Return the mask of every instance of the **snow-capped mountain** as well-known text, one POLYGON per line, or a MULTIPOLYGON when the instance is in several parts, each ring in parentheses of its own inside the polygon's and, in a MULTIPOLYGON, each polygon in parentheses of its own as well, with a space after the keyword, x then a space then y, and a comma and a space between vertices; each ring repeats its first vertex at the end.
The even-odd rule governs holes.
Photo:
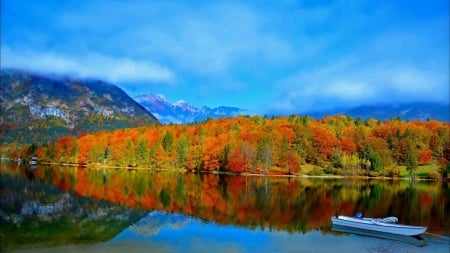
POLYGON ((209 118, 231 117, 243 114, 247 111, 239 108, 222 106, 214 108, 204 106, 200 108, 195 107, 183 100, 178 101, 173 103, 167 100, 163 95, 146 94, 135 97, 134 99, 155 116, 161 123, 166 124, 172 123, 181 124, 199 122, 209 118))

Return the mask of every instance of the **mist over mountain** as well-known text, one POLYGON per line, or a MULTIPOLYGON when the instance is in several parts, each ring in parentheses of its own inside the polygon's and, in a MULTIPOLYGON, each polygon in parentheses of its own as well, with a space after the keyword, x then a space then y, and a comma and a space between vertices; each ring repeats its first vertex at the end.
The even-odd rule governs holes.
POLYGON ((307 115, 317 118, 321 118, 327 115, 343 114, 355 118, 359 117, 363 119, 376 118, 374 119, 386 120, 399 117, 403 120, 419 120, 423 121, 428 120, 437 120, 445 122, 450 122, 450 109, 448 104, 435 102, 409 102, 411 103, 393 104, 363 105, 352 108, 343 108, 324 111, 307 113, 307 115))
MULTIPOLYGON (((346 108, 339 108, 321 111, 310 111, 301 114, 310 116, 314 118, 320 119, 328 115, 344 114, 353 118, 359 117, 363 119, 376 118, 374 119, 386 120, 399 117, 403 120, 437 120, 446 122, 450 122, 449 105, 444 103, 432 102, 409 102, 411 103, 391 104, 369 104, 346 108)), ((249 112, 240 108, 223 106, 215 108, 210 108, 206 106, 199 108, 193 106, 182 100, 173 103, 169 101, 162 95, 146 94, 133 98, 158 118, 160 122, 165 124, 172 123, 180 123, 182 124, 195 122, 199 122, 208 118, 231 117, 244 114, 248 114, 249 112)))
POLYGON ((199 122, 209 118, 231 117, 246 113, 246 110, 235 107, 219 106, 221 107, 212 108, 204 106, 197 108, 182 100, 173 103, 169 101, 162 95, 149 94, 145 94, 135 97, 134 99, 154 115, 162 123, 166 124, 171 123, 184 124, 188 123, 199 122))
POLYGON ((0 85, 0 143, 16 142, 23 143, 51 141, 61 136, 68 135, 74 135, 93 131, 132 127, 146 124, 159 123, 153 115, 127 95, 123 90, 112 84, 97 80, 78 79, 37 74, 25 71, 9 69, 2 69, 0 85))

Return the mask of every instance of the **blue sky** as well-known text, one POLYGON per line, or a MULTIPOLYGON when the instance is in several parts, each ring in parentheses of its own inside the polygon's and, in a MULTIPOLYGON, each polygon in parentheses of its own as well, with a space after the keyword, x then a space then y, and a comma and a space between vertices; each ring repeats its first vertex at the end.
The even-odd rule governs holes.
POLYGON ((54 1, 1 0, 1 68, 12 67, 47 73, 102 79, 119 85, 131 96, 148 93, 162 94, 171 101, 182 99, 196 106, 208 105, 212 107, 222 105, 242 107, 256 113, 274 113, 287 114, 364 104, 428 101, 449 102, 449 0, 423 1, 308 0, 252 1, 120 1, 108 0, 80 1, 76 0, 54 1))

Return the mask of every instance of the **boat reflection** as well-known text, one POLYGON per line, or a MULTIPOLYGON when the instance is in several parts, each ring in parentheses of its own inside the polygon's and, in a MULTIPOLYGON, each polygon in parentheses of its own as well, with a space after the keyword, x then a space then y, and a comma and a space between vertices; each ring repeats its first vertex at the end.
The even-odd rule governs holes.
POLYGON ((414 245, 420 247, 427 245, 426 241, 423 237, 419 235, 411 236, 407 236, 394 234, 363 229, 344 226, 338 225, 333 225, 332 227, 332 231, 347 233, 365 236, 374 237, 390 240, 403 242, 414 245))

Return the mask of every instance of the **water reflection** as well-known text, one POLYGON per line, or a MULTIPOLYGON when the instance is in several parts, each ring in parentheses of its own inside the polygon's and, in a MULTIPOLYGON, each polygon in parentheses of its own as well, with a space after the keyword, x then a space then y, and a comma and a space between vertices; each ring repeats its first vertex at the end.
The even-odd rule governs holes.
MULTIPOLYGON (((406 238, 390 237, 388 241, 376 237, 358 236, 352 234, 332 233, 328 234, 318 231, 311 231, 307 233, 288 233, 284 231, 270 231, 270 229, 248 229, 231 225, 218 224, 182 214, 174 214, 161 211, 152 211, 135 224, 121 232, 108 243, 107 249, 126 248, 128 252, 138 252, 136 245, 142 248, 149 248, 157 252, 331 252, 344 252, 348 253, 355 252, 447 252, 448 241, 434 242, 422 248, 416 246, 423 246, 420 242, 411 237, 406 238)), ((100 245, 96 250, 103 250, 100 245)))
MULTIPOLYGON (((184 215, 180 214, 171 214, 158 211, 154 211, 149 213, 137 222, 129 227, 128 231, 132 233, 133 235, 141 237, 149 237, 160 233, 162 229, 168 228, 171 230, 179 230, 187 225, 192 223, 193 219, 184 215)), ((114 241, 118 238, 122 237, 122 233, 111 240, 114 241)))
MULTIPOLYGON (((2 217, 16 213, 20 213, 25 203, 39 199, 38 204, 59 203, 64 196, 64 192, 69 192, 71 205, 64 214, 68 214, 73 223, 78 224, 88 221, 89 210, 103 210, 99 206, 105 205, 109 213, 104 217, 115 217, 119 214, 135 211, 136 215, 129 213, 129 217, 136 217, 144 211, 158 210, 183 215, 178 217, 196 217, 201 220, 235 228, 245 228, 249 231, 277 231, 293 235, 306 233, 335 234, 331 230, 330 217, 337 214, 351 215, 358 211, 368 216, 398 216, 401 223, 427 226, 430 232, 448 236, 450 231, 449 202, 449 189, 448 184, 428 182, 418 182, 415 186, 406 181, 311 179, 250 177, 203 174, 166 172, 133 171, 110 169, 92 169, 63 166, 39 166, 36 170, 2 164, 1 170, 2 182, 2 217), (81 205, 87 211, 78 217, 77 211, 81 205), (9 199, 8 191, 12 191, 13 199, 9 199)), ((156 220, 141 220, 127 230, 141 236, 159 234, 160 229, 156 224, 171 224, 168 229, 174 229, 178 226, 189 225, 190 220, 183 218, 183 222, 156 220), (138 226, 146 221, 149 226, 138 226)), ((109 233, 110 239, 132 223, 132 218, 126 218, 123 226, 109 233)), ((108 222, 116 224, 117 221, 102 221, 98 224, 108 222)), ((176 214, 169 219, 177 219, 176 214)))
POLYGON ((36 171, 32 171, 28 168, 6 167, 2 163, 0 181, 0 251, 16 248, 23 248, 90 243, 108 240, 140 218, 145 212, 117 205, 101 200, 95 200, 85 197, 81 197, 71 191, 62 191, 56 187, 45 182, 36 171))

